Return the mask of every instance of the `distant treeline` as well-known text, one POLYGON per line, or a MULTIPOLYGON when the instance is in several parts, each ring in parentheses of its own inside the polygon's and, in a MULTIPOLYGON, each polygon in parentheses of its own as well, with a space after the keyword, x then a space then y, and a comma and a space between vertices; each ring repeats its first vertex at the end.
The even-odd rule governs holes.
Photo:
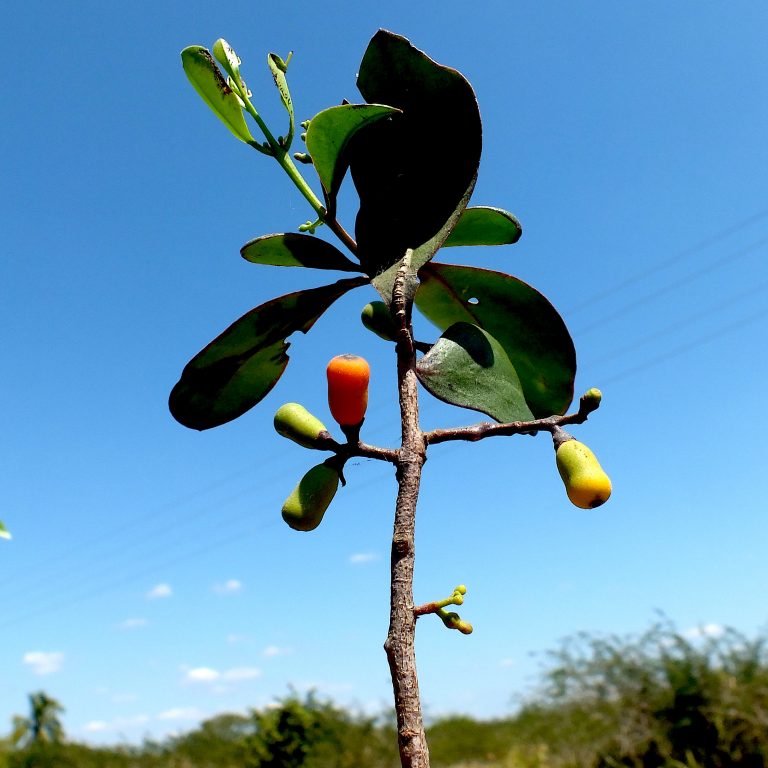
MULTIPOLYGON (((427 730, 433 768, 723 768, 768 768, 768 655, 765 639, 750 640, 731 630, 690 638, 661 623, 638 638, 579 636, 566 641, 551 657, 539 690, 510 718, 482 722, 462 715, 440 719, 427 730)), ((96 748, 54 739, 32 739, 36 715, 14 719, 14 734, 0 755, 0 768, 367 768, 394 768, 398 767, 394 719, 356 715, 312 695, 300 697, 293 694, 272 708, 251 711, 248 715, 222 714, 203 723, 198 729, 178 737, 134 747, 96 748)))

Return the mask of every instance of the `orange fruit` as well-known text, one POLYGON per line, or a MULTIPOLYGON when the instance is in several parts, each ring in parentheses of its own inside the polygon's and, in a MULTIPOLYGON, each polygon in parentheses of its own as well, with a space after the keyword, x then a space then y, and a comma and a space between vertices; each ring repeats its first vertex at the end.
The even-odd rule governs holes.
POLYGON ((342 426, 357 426, 362 422, 367 408, 370 372, 369 363, 363 358, 349 353, 332 358, 327 367, 328 391, 328 400, 331 413, 335 420, 342 426))

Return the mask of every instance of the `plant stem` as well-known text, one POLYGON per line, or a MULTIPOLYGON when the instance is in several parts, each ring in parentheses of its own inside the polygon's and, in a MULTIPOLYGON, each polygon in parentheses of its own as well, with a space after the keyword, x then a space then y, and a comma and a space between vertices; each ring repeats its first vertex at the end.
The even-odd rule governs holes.
MULTIPOLYGON (((416 618, 413 599, 413 582, 415 551, 415 515, 422 469, 426 458, 426 444, 419 425, 417 381, 415 371, 415 354, 410 323, 410 307, 401 299, 403 315, 401 338, 397 345, 397 373, 402 432, 402 440, 397 463, 398 488, 391 555, 391 594, 389 631, 384 646, 390 669, 394 694, 398 733, 398 744, 402 768, 429 768, 429 757, 421 708, 415 654, 415 634, 416 618)), ((396 281, 393 297, 398 298, 398 286, 396 281)))
POLYGON ((317 215, 353 254, 357 254, 357 244, 336 218, 329 213, 321 201, 315 194, 294 163, 288 151, 278 142, 248 98, 241 93, 245 108, 258 125, 267 140, 273 155, 278 163, 313 209, 317 215))

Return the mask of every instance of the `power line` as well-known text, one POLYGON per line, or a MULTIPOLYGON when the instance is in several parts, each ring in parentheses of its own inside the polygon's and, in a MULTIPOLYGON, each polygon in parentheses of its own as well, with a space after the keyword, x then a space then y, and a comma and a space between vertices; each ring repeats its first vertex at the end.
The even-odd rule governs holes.
POLYGON ((768 308, 760 311, 722 327, 708 334, 703 335, 691 341, 673 348, 664 353, 645 361, 641 364, 625 369, 612 376, 601 379, 601 386, 621 379, 678 356, 710 341, 754 322, 768 315, 768 308))
POLYGON ((728 238, 732 235, 768 217, 768 209, 764 209, 721 230, 713 235, 694 244, 684 249, 671 258, 661 260, 646 269, 636 273, 606 289, 600 291, 567 310, 564 314, 573 315, 603 300, 652 275, 669 268, 688 257, 728 238))
POLYGON ((607 359, 611 359, 636 349, 644 345, 690 324, 695 321, 704 317, 710 317, 714 314, 753 295, 763 292, 768 288, 768 281, 763 281, 750 289, 731 296, 720 302, 710 305, 684 317, 652 333, 641 337, 632 343, 622 345, 589 360, 589 364, 593 365, 607 359))
POLYGON ((690 273, 684 277, 667 284, 663 287, 647 294, 634 301, 624 305, 619 309, 601 317, 577 330, 575 334, 584 335, 629 312, 659 297, 677 290, 699 278, 748 255, 761 246, 768 244, 768 235, 736 251, 719 258, 707 265, 690 273))

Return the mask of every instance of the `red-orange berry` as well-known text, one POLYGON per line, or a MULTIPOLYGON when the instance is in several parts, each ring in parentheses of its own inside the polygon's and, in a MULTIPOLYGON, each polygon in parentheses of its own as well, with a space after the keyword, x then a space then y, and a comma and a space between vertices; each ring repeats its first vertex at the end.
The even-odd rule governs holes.
POLYGON ((363 420, 367 407, 370 372, 369 363, 363 358, 349 353, 332 358, 327 367, 328 391, 328 400, 331 413, 335 420, 342 426, 358 426, 363 420))

